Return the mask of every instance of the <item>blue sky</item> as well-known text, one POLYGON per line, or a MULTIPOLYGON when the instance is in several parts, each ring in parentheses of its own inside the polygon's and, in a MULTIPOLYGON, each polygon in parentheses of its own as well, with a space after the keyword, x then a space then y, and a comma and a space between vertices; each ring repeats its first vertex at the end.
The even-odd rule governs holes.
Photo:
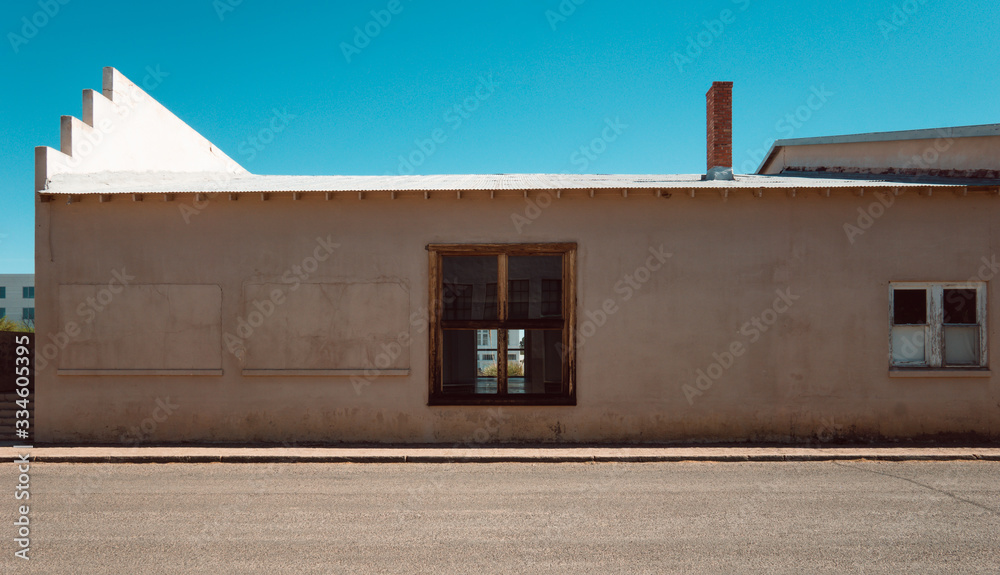
POLYGON ((350 2, 243 0, 177 0, 173 2, 86 2, 82 0, 5 0, 0 7, 0 68, 7 83, 0 100, 3 129, 0 148, 0 273, 33 273, 33 147, 59 145, 59 115, 81 115, 81 89, 100 89, 102 66, 114 66, 137 83, 154 72, 160 80, 150 94, 252 172, 261 174, 618 173, 703 173, 705 169, 705 93, 714 79, 734 81, 734 163, 737 173, 753 168, 772 139, 1000 122, 998 11, 996 1, 878 0, 816 3, 752 0, 689 2, 578 0, 532 0, 484 3, 420 0, 357 0, 350 2), (277 113, 288 119, 286 127, 265 144, 256 138, 277 113), (594 144, 603 135, 613 135, 613 141, 594 144))

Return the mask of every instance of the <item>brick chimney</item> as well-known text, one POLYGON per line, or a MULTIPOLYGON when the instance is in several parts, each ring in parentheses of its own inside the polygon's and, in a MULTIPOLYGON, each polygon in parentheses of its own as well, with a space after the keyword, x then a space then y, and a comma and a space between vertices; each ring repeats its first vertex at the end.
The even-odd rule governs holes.
POLYGON ((732 92, 733 82, 713 82, 712 86, 706 95, 707 103, 707 180, 733 180, 732 165, 732 92))

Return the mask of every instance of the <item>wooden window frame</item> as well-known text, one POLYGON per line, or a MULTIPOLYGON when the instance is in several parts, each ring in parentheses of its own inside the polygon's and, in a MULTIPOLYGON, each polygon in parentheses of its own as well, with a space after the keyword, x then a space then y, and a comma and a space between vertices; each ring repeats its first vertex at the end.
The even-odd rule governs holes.
POLYGON ((933 371, 943 373, 989 370, 987 337, 988 333, 987 282, 889 282, 889 366, 892 373, 899 374, 933 371), (951 289, 967 289, 976 291, 976 317, 979 330, 979 365, 946 365, 945 360, 943 310, 943 291, 951 289), (917 363, 897 364, 893 362, 893 342, 892 331, 894 327, 894 294, 895 290, 927 290, 927 311, 925 333, 925 358, 923 362, 917 363))
POLYGON ((576 334, 576 243, 535 243, 531 244, 429 244, 427 248, 429 255, 429 384, 428 406, 459 405, 507 405, 542 406, 547 405, 576 406, 575 368, 576 334), (497 296, 498 317, 494 320, 447 321, 449 329, 486 329, 497 330, 498 394, 444 394, 443 389, 443 286, 442 269, 443 257, 496 256, 498 261, 497 296), (562 390, 558 393, 532 394, 507 394, 507 361, 500 361, 501 349, 506 359, 507 329, 562 329, 562 390), (520 319, 508 320, 507 292, 508 288, 508 258, 512 256, 546 256, 562 256, 562 318, 520 319))

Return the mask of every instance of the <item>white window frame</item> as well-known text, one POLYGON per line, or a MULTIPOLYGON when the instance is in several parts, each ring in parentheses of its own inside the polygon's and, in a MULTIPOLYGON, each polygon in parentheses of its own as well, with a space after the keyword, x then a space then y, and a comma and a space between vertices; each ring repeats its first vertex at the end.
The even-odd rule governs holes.
POLYGON ((889 364, 891 369, 896 370, 902 369, 956 371, 975 369, 988 369, 988 359, 986 282, 890 282, 888 291, 889 299, 889 364), (943 307, 943 292, 947 289, 963 289, 976 290, 976 318, 979 329, 979 365, 945 365, 943 307), (928 291, 927 306, 927 322, 924 333, 925 347, 924 361, 917 363, 893 363, 894 290, 923 289, 928 291))

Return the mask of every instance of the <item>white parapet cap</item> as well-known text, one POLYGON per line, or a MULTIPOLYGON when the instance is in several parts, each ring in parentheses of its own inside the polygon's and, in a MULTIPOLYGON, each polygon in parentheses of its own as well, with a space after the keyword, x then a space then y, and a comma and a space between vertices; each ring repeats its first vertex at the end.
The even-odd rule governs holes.
POLYGON ((64 174, 51 178, 42 194, 169 194, 200 193, 281 193, 340 192, 441 192, 445 191, 492 192, 526 192, 552 190, 661 190, 665 192, 695 190, 706 191, 772 189, 782 190, 797 189, 923 188, 928 186, 962 188, 969 184, 955 183, 900 182, 882 179, 860 179, 786 176, 736 175, 734 180, 703 181, 701 175, 600 175, 522 174, 396 176, 306 176, 242 175, 151 173, 102 173, 98 174, 64 174))

